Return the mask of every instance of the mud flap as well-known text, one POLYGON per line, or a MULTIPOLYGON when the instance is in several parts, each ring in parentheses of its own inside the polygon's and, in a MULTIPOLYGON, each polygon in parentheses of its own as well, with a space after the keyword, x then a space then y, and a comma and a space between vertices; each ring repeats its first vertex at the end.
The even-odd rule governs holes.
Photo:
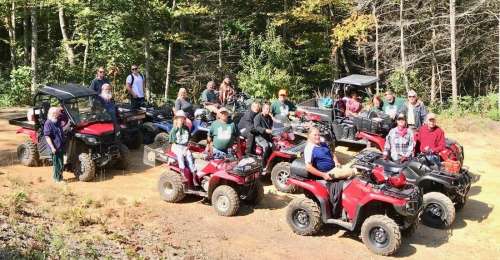
POLYGON ((341 201, 342 197, 343 185, 344 181, 343 180, 339 180, 339 181, 332 182, 328 182, 328 186, 330 201, 332 205, 332 217, 335 218, 340 218, 341 212, 341 201))

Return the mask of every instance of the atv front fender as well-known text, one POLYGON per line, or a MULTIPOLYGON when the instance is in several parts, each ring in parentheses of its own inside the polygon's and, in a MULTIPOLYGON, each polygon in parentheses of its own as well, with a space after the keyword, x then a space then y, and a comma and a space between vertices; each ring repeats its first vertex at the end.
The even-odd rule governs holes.
POLYGON ((245 183, 245 178, 243 177, 232 175, 223 170, 222 171, 218 171, 210 176, 209 187, 208 193, 209 197, 210 197, 214 189, 222 183, 228 183, 238 185, 244 185, 245 183))
POLYGON ((18 134, 25 134, 29 136, 31 140, 34 144, 38 144, 38 140, 36 131, 31 129, 21 128, 20 128, 15 132, 18 134))

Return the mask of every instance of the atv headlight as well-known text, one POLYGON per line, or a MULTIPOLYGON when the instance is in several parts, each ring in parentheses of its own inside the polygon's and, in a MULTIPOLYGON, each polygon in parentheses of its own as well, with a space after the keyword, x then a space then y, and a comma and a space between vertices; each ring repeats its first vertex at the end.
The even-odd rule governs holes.
POLYGON ((74 135, 76 136, 75 137, 82 139, 86 144, 92 145, 96 145, 100 143, 100 142, 95 136, 83 134, 78 133, 74 135))

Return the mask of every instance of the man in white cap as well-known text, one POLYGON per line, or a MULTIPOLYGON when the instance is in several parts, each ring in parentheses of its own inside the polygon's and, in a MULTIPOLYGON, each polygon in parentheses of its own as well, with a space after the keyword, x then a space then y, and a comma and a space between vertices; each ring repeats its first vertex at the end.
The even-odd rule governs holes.
POLYGON ((407 124, 409 129, 415 130, 421 127, 425 121, 427 114, 427 110, 425 106, 422 101, 418 99, 417 93, 413 90, 408 91, 408 101, 398 113, 403 113, 407 119, 407 124))
POLYGON ((223 157, 228 154, 229 150, 239 134, 237 128, 233 122, 228 123, 229 119, 229 114, 228 110, 224 106, 218 110, 218 120, 214 121, 211 126, 208 133, 207 141, 209 150, 212 149, 214 156, 219 157, 223 157))

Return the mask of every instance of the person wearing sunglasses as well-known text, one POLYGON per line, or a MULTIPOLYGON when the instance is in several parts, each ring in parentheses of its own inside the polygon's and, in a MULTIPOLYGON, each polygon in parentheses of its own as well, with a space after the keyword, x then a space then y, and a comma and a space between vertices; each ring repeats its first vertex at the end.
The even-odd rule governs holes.
POLYGON ((126 81, 126 86, 131 102, 131 106, 133 109, 137 109, 144 105, 145 101, 144 94, 144 85, 145 81, 144 76, 140 73, 137 65, 132 65, 131 68, 131 74, 127 76, 126 81))
POLYGON ((105 84, 110 84, 109 80, 106 77, 106 72, 104 68, 102 66, 97 69, 96 78, 92 80, 91 85, 90 83, 90 88, 94 90, 99 95, 100 95, 102 90, 102 86, 105 84))
POLYGON ((403 113, 406 116, 407 120, 408 127, 413 130, 420 128, 424 124, 426 117, 428 113, 426 108, 422 101, 418 99, 417 93, 413 90, 408 91, 408 100, 399 113, 403 113))
POLYGON ((287 98, 288 94, 286 89, 280 89, 278 93, 278 100, 274 101, 271 106, 271 113, 274 117, 276 116, 287 117, 291 114, 296 110, 296 106, 287 98))

